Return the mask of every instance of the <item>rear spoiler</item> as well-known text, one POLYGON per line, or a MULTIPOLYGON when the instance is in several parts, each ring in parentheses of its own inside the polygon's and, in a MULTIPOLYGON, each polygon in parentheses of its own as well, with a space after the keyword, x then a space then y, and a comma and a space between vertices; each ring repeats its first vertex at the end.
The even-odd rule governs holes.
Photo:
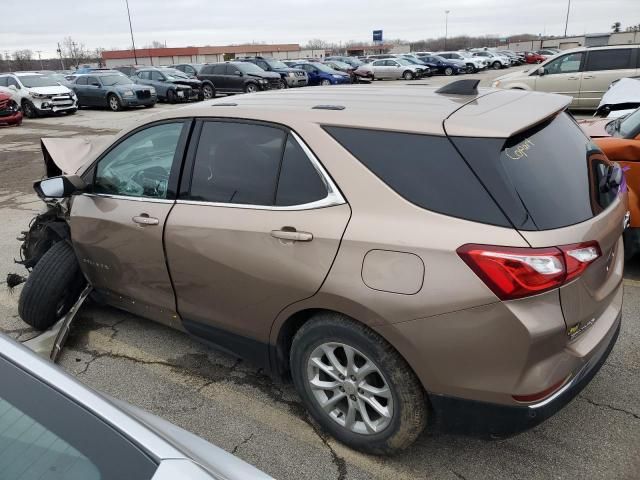
POLYGON ((93 160, 104 148, 113 137, 109 135, 86 138, 79 137, 67 138, 41 138, 41 145, 45 166, 46 176, 51 177, 63 174, 75 174, 88 162, 93 160))

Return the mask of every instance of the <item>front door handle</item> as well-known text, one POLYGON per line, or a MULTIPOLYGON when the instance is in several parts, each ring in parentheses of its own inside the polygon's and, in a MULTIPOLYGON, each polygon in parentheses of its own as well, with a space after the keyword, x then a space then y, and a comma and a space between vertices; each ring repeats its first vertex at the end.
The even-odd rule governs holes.
POLYGON ((596 78, 592 75, 588 76, 583 76, 583 79, 591 79, 596 78))
POLYGON ((571 80, 578 80, 578 77, 569 77, 566 79, 571 80))
POLYGON ((147 214, 141 214, 140 216, 136 216, 132 217, 132 221, 137 224, 145 226, 146 225, 158 225, 159 223, 159 219, 154 217, 151 217, 147 214))
POLYGON ((292 228, 284 228, 280 230, 271 230, 271 236, 282 240, 293 241, 310 242, 313 238, 313 233, 298 231, 292 228))

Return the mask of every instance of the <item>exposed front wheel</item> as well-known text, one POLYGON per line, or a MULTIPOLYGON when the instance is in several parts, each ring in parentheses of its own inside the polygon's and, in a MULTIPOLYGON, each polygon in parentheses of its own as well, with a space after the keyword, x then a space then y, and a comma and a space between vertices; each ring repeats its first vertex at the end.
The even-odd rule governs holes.
POLYGON ((473 64, 467 64, 467 68, 466 69, 467 73, 471 74, 476 72, 477 70, 473 64))
POLYGON ((203 94, 205 99, 210 99, 215 98, 215 90, 213 86, 206 83, 203 87, 203 94))
POLYGON ((500 62, 499 61, 495 61, 492 65, 492 68, 496 70, 498 70, 502 68, 502 66, 500 62))
POLYGON ((245 93, 253 93, 258 91, 258 89, 257 85, 253 83, 250 83, 245 86, 245 93))
POLYGON ((405 71, 403 74, 404 81, 405 80, 412 80, 414 77, 413 73, 410 71, 405 71))
POLYGON ((322 81, 321 79, 320 85, 323 86, 327 86, 331 85, 331 82, 329 80, 325 79, 323 79, 322 81))
POLYGON ((42 256, 27 279, 20 296, 18 307, 19 315, 26 323, 39 330, 44 330, 50 327, 66 314, 77 300, 85 285, 86 281, 81 271, 73 249, 67 241, 61 241, 52 245, 50 249, 42 256))
POLYGON ((177 95, 175 91, 173 90, 168 90, 167 95, 167 100, 170 104, 174 104, 177 103, 177 95))
POLYGON ((38 112, 34 105, 31 101, 27 100, 23 100, 22 105, 22 109, 24 113, 24 115, 28 118, 35 118, 38 116, 38 112))
POLYGON ((447 67, 446 69, 445 67, 444 74, 447 76, 452 76, 454 73, 453 69, 451 67, 447 67))
POLYGON ((318 423, 337 439, 355 449, 374 454, 390 454, 407 447, 416 440, 426 425, 427 413, 426 400, 423 388, 415 375, 404 359, 383 339, 365 326, 338 314, 323 313, 315 316, 299 330, 294 338, 290 355, 290 363, 294 384, 307 408, 318 423))
POLYGON ((123 108, 122 107, 118 98, 115 94, 110 94, 108 98, 108 105, 110 109, 110 110, 115 112, 119 111, 123 108))

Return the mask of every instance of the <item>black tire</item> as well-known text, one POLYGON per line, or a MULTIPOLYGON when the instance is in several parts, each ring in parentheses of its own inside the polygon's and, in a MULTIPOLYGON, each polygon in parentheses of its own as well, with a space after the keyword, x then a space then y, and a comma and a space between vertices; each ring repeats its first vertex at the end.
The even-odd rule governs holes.
POLYGON ((287 84, 286 80, 282 79, 280 82, 280 89, 286 89, 288 88, 288 84, 287 84))
POLYGON ((402 75, 403 79, 408 81, 413 79, 414 77, 414 73, 408 70, 402 73, 404 74, 402 75))
POLYGON ((331 85, 331 81, 327 79, 324 79, 320 81, 320 86, 329 86, 331 85))
POLYGON ((244 89, 245 93, 253 93, 258 91, 259 90, 258 85, 252 82, 246 84, 244 89))
POLYGON ((31 101, 25 99, 25 100, 22 101, 22 108, 23 112, 26 117, 31 119, 36 118, 39 116, 36 108, 31 101))
POLYGON ((211 99, 215 98, 216 95, 215 88, 210 84, 207 83, 203 85, 203 94, 205 99, 211 99))
POLYGON ((167 93, 167 100, 170 104, 174 104, 177 103, 177 95, 175 91, 176 90, 170 89, 167 93))
POLYGON ((86 280, 82 274, 73 249, 67 241, 61 241, 54 244, 40 259, 27 279, 20 296, 18 308, 20 317, 28 324, 39 330, 45 330, 54 324, 66 313, 76 301, 86 284, 86 280))
POLYGON ((494 63, 493 61, 492 68, 495 70, 500 70, 502 67, 501 63, 499 61, 495 61, 494 63))
POLYGON ((451 76, 455 73, 454 72, 453 68, 450 67, 446 67, 444 70, 444 74, 447 76, 451 76))
POLYGON ((77 111, 78 109, 76 108, 74 108, 66 111, 67 115, 74 115, 77 111))
POLYGON ((114 112, 118 112, 118 111, 122 110, 122 105, 119 99, 115 94, 112 93, 108 95, 107 100, 107 105, 110 110, 114 112))
POLYGON ((315 315, 312 319, 303 325, 294 337, 290 354, 290 364, 294 384, 306 407, 315 420, 327 431, 338 440, 353 448, 367 453, 387 455, 395 453, 411 445, 419 436, 425 428, 427 420, 427 401, 424 389, 411 368, 396 350, 381 337, 367 327, 340 314, 328 312, 315 315), (338 342, 354 348, 369 358, 383 375, 389 387, 394 404, 392 417, 389 424, 379 433, 361 434, 352 431, 339 424, 323 410, 313 394, 307 379, 307 362, 313 351, 319 346, 328 342, 338 342))
POLYGON ((472 74, 477 72, 477 71, 476 67, 472 64, 467 64, 467 70, 466 68, 467 73, 472 74))
POLYGON ((153 104, 144 105, 145 108, 154 108, 156 104, 157 103, 153 103, 153 104))

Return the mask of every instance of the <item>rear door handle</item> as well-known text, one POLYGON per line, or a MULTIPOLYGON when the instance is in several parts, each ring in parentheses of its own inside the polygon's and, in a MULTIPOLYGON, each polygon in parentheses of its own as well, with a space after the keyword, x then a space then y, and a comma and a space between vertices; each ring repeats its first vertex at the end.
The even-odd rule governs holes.
POLYGON ((145 226, 146 225, 158 225, 159 223, 159 219, 154 217, 150 217, 146 214, 141 214, 140 216, 136 216, 132 217, 132 221, 137 224, 145 226))
POLYGON ((595 77, 591 75, 589 76, 583 76, 583 79, 591 79, 595 78, 595 77))
POLYGON ((313 238, 313 234, 309 232, 296 231, 295 229, 284 229, 280 230, 271 230, 271 236, 282 240, 293 241, 310 242, 313 238))

